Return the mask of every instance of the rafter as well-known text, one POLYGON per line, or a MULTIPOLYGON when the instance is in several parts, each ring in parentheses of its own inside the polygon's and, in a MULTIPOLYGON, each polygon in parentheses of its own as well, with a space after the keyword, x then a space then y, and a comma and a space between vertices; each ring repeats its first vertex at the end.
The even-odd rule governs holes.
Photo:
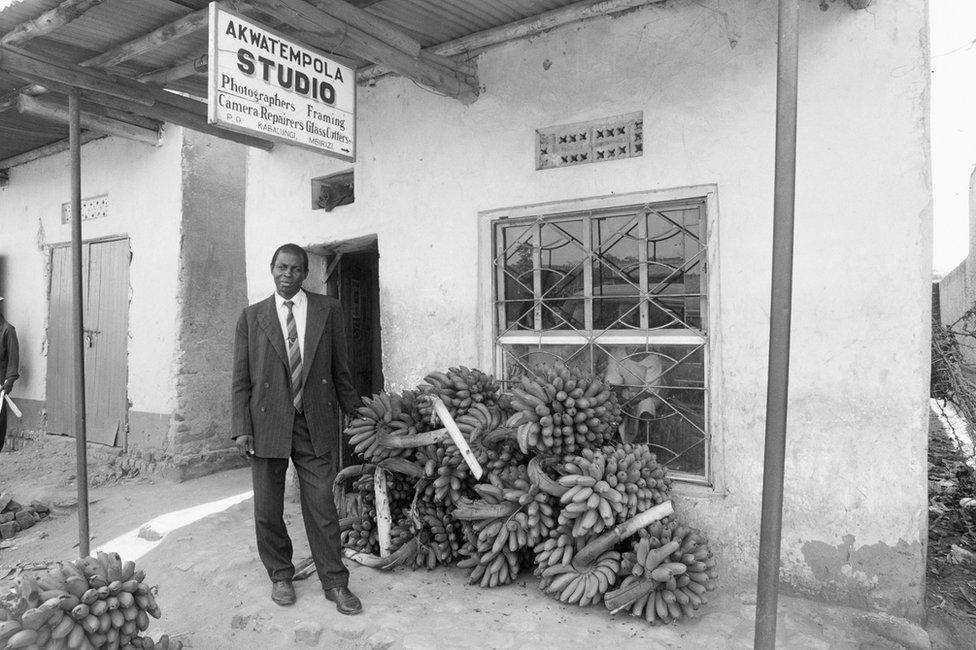
MULTIPOLYGON (((559 26, 601 16, 617 13, 645 5, 663 2, 665 0, 583 0, 573 4, 508 24, 486 30, 426 48, 421 52, 425 55, 438 56, 442 59, 475 51, 511 40, 534 36, 559 26)), ((360 69, 357 73, 357 77, 360 82, 366 82, 395 71, 383 65, 375 65, 360 69)))
POLYGON ((86 67, 109 68, 147 52, 154 50, 170 42, 206 28, 208 20, 208 13, 205 9, 197 11, 165 25, 149 33, 119 45, 99 55, 85 61, 79 64, 86 67))
POLYGON ((249 0, 249 4, 297 29, 319 32, 324 36, 336 39, 343 49, 359 57, 381 64, 394 71, 446 95, 462 99, 472 97, 476 91, 475 86, 466 82, 463 73, 419 56, 412 56, 355 27, 339 21, 329 14, 303 0, 249 0))
MULTIPOLYGON (((21 154, 16 155, 6 159, 0 160, 0 170, 5 170, 25 163, 68 150, 70 141, 66 138, 50 144, 39 147, 21 154)), ((81 135, 81 144, 105 137, 104 134, 90 131, 83 131, 81 135)))
MULTIPOLYGON (((113 135, 148 144, 158 145, 160 136, 159 131, 142 127, 85 111, 80 111, 81 126, 86 129, 100 132, 109 135, 113 135)), ((18 101, 18 112, 63 124, 68 124, 69 116, 67 107, 50 100, 22 95, 18 101)))
POLYGON ((79 88, 83 98, 97 104, 185 127, 258 148, 269 150, 274 146, 270 141, 221 129, 207 123, 206 106, 201 102, 157 88, 91 68, 51 61, 32 53, 14 52, 0 48, 0 67, 29 81, 38 82, 55 91, 66 93, 72 88, 79 88))
POLYGON ((92 8, 102 3, 105 0, 66 0, 58 6, 41 14, 37 17, 20 24, 0 38, 0 46, 17 45, 52 32, 74 20, 92 8))

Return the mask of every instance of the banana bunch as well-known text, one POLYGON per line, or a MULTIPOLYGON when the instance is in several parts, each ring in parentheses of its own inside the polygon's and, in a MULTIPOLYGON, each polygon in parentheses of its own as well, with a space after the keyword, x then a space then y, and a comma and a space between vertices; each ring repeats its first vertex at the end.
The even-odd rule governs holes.
POLYGON ((671 491, 671 478, 667 475, 665 467, 658 462, 655 454, 651 452, 647 444, 626 444, 605 446, 602 451, 607 457, 605 479, 613 486, 612 476, 616 477, 616 488, 627 494, 627 508, 626 517, 631 517, 669 499, 671 491))
MULTIPOLYGON (((137 571, 133 562, 122 562, 118 554, 98 552, 96 556, 84 558, 53 568, 36 579, 25 574, 20 579, 17 590, 4 604, 5 616, 10 619, 0 623, 0 647, 9 649, 32 648, 63 648, 73 650, 85 648, 116 648, 129 645, 145 647, 146 638, 138 636, 149 627, 149 617, 160 618, 160 609, 142 571, 137 571)), ((170 648, 182 648, 181 642, 167 643, 170 648)))
POLYGON ((563 525, 572 525, 572 536, 578 538, 582 538, 594 533, 599 533, 612 527, 615 522, 626 520, 627 500, 626 494, 610 484, 618 485, 616 474, 609 471, 614 467, 609 464, 607 456, 600 452, 589 449, 584 449, 581 456, 572 457, 561 466, 565 474, 558 479, 558 483, 567 489, 560 498, 561 508, 559 515, 559 523, 563 525))
POLYGON ((357 409, 357 417, 353 419, 345 431, 354 450, 368 462, 375 462, 382 459, 404 455, 409 450, 389 448, 379 443, 378 437, 381 432, 389 432, 396 435, 416 432, 416 427, 409 411, 403 411, 401 398, 398 394, 378 393, 371 398, 363 397, 363 405, 357 409))
POLYGON ((521 554, 506 547, 496 553, 492 552, 484 553, 478 550, 477 545, 468 540, 461 548, 459 554, 464 557, 456 565, 461 568, 470 568, 468 579, 468 584, 480 584, 481 587, 490 588, 507 584, 515 580, 520 571, 522 561, 521 554))
POLYGON ((620 409, 615 394, 602 378, 587 375, 574 368, 568 368, 559 362, 553 368, 540 369, 531 375, 524 375, 511 390, 510 406, 520 412, 519 441, 523 451, 533 450, 556 453, 573 453, 585 447, 598 447, 611 439, 620 421, 620 409))
MULTIPOLYGON (((424 380, 429 387, 420 386, 420 390, 435 395, 441 399, 454 419, 467 413, 474 404, 496 405, 500 386, 493 376, 487 374, 480 370, 460 366, 455 368, 450 368, 447 372, 435 371, 427 375, 424 380)), ((428 403, 423 409, 429 416, 433 416, 433 412, 428 403)))
POLYGON ((418 500, 415 509, 415 531, 419 544, 418 553, 414 563, 415 567, 425 566, 429 570, 440 564, 448 564, 456 558, 462 545, 460 525, 442 505, 423 500, 418 500))
POLYGON ((379 552, 378 532, 375 523, 375 509, 367 509, 346 529, 341 531, 340 538, 342 547, 369 554, 379 552))
POLYGON ((417 448, 416 453, 416 461, 425 467, 425 473, 432 471, 433 480, 424 488, 424 498, 434 502, 449 504, 456 504, 467 495, 474 480, 467 465, 454 445, 438 444, 417 448))
POLYGON ((503 527, 498 530, 498 536, 504 536, 511 549, 534 547, 547 537, 556 524, 556 515, 550 496, 540 491, 538 487, 528 481, 523 465, 521 475, 508 484, 495 474, 489 474, 490 484, 478 484, 473 488, 487 503, 498 504, 507 502, 516 506, 513 513, 508 516, 503 527))
POLYGON ((577 542, 569 533, 569 528, 564 526, 558 526, 551 530, 548 537, 536 545, 533 550, 536 567, 534 573, 541 577, 544 570, 557 565, 570 565, 577 549, 577 542))
POLYGON ((632 551, 625 554, 620 573, 624 576, 618 589, 606 595, 605 605, 614 612, 626 608, 635 616, 642 616, 650 623, 669 623, 684 617, 695 618, 700 607, 708 602, 706 592, 714 589, 717 572, 706 538, 698 531, 690 527, 663 525, 638 538, 632 545, 632 551))
POLYGON ((620 552, 609 550, 603 553, 590 565, 579 571, 572 563, 566 564, 560 562, 547 567, 540 572, 541 577, 540 588, 546 593, 565 603, 576 604, 584 607, 602 600, 603 596, 616 583, 620 566, 620 552))

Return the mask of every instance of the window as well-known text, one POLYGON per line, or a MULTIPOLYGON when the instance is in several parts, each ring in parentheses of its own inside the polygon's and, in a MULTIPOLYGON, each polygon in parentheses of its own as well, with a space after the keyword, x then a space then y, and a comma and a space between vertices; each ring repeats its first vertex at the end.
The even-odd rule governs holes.
POLYGON ((709 479, 709 439, 707 431, 706 242, 706 200, 698 199, 591 211, 501 218, 491 223, 496 371, 504 380, 557 360, 607 377, 619 397, 625 417, 620 429, 623 440, 649 443, 676 477, 703 483, 709 479))

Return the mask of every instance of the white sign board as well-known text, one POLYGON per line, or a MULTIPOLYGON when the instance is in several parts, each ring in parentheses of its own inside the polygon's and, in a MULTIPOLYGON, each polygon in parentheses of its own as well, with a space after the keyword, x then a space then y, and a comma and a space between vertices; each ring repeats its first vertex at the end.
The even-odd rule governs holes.
POLYGON ((350 161, 355 161, 355 111, 356 79, 354 70, 254 22, 230 12, 215 3, 210 3, 208 116, 210 123, 220 127, 308 148, 350 161))

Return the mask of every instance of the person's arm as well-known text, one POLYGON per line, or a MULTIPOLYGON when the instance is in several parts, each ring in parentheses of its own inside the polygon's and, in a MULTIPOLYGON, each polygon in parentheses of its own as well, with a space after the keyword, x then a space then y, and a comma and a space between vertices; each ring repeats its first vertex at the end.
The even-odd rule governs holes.
POLYGON ((234 351, 234 361, 232 379, 232 428, 231 435, 242 455, 253 453, 253 430, 249 406, 252 388, 249 365, 248 327, 246 313, 242 312, 237 324, 234 351))
POLYGON ((353 384, 348 364, 348 349, 347 349, 343 314, 340 306, 336 304, 333 308, 333 313, 330 317, 330 327, 332 331, 332 368, 333 382, 340 405, 345 415, 351 417, 355 415, 356 410, 361 404, 361 399, 353 384))
POLYGON ((16 380, 19 378, 19 344, 15 328, 9 325, 5 334, 7 353, 7 364, 3 378, 2 389, 5 393, 10 393, 16 380))

